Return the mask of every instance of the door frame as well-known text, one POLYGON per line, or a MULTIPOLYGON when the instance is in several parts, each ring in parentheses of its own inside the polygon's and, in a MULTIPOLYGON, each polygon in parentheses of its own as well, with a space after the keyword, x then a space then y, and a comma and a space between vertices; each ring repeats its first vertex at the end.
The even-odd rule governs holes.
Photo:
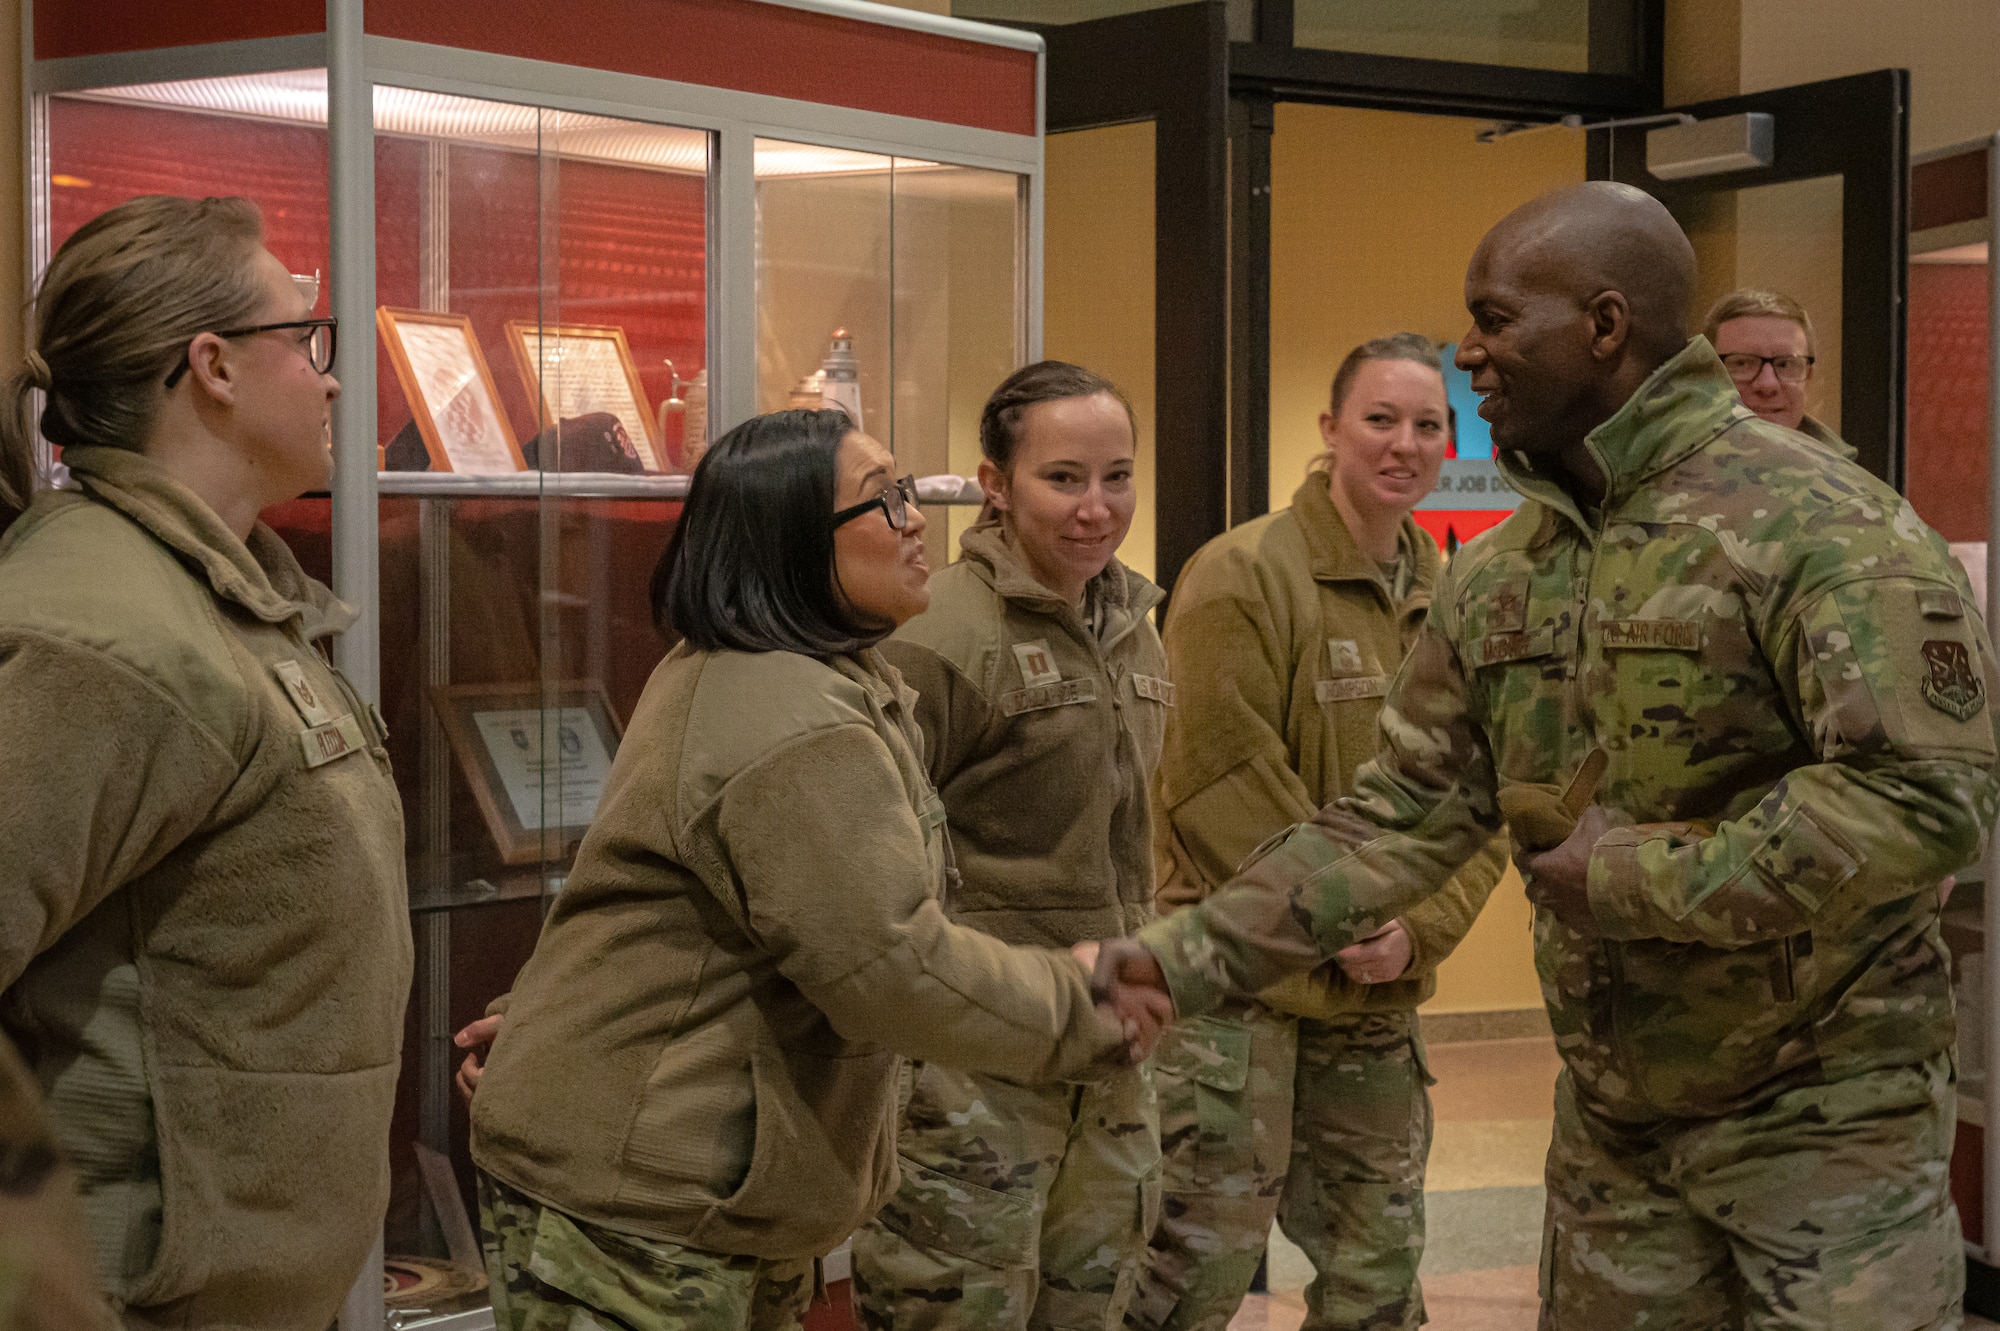
POLYGON ((1655 180, 1645 169, 1646 129, 1640 126, 1591 133, 1587 172, 1592 179, 1613 178, 1651 193, 1671 207, 1725 191, 1839 175, 1843 179, 1842 247, 1841 435, 1856 450, 1861 464, 1901 492, 1905 478, 1905 410, 1909 204, 1909 72, 1898 68, 1666 108, 1705 119, 1761 110, 1774 116, 1774 159, 1771 166, 1676 181, 1655 180))

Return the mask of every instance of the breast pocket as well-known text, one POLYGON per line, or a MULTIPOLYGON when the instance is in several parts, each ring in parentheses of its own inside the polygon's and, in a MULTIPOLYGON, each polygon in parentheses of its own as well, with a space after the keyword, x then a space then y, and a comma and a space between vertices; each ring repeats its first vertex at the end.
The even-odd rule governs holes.
POLYGON ((1384 662, 1370 645, 1347 639, 1329 638, 1325 646, 1320 675, 1313 684, 1315 702, 1319 708, 1328 758, 1327 771, 1347 772, 1374 755, 1377 717, 1388 691, 1394 663, 1384 662))

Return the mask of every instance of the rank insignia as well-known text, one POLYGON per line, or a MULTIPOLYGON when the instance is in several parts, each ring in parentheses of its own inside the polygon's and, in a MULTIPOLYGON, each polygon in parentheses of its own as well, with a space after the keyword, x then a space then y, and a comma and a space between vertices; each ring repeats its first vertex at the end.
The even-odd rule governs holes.
POLYGON ((1984 706, 1983 684, 1977 672, 1969 649, 1961 642, 1947 639, 1926 641, 1921 645, 1927 671, 1921 682, 1921 690, 1926 702, 1960 721, 1968 721, 1984 706))

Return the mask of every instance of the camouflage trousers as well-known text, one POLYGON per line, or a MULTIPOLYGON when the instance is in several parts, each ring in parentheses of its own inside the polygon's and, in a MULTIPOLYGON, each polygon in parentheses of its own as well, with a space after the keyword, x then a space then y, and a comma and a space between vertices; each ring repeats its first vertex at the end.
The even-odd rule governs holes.
POLYGON ((1414 1328, 1425 1320, 1417 1272, 1424 1244, 1423 1181, 1431 1134, 1429 1078, 1413 1013, 1367 1013, 1325 1022, 1287 1016, 1256 1005, 1241 1005, 1172 1027, 1155 1053, 1165 1160, 1162 1214, 1126 1323, 1140 1331, 1223 1331, 1250 1287, 1274 1218, 1314 1264, 1305 1328, 1414 1328))
POLYGON ((1921 1065, 1879 1070, 1835 1083, 1792 1090, 1758 1108, 1721 1118, 1637 1126, 1605 1120, 1580 1101, 1567 1070, 1558 1079, 1542 1262, 1542 1331, 1594 1331, 1615 1326, 1653 1331, 1928 1331, 1960 1327, 1964 1253, 1947 1175, 1955 1118, 1952 1070, 1945 1055, 1921 1065))
POLYGON ((715 1253, 620 1233, 570 1217, 482 1174, 479 1180, 481 1223, 491 1301, 498 1331, 786 1331, 799 1327, 816 1289, 815 1263, 810 1260, 779 1261, 715 1253))
POLYGON ((1139 1067, 1091 1085, 1025 1085, 930 1064, 912 1064, 900 1140, 902 1183, 896 1195, 853 1240, 854 1287, 864 1326, 871 1331, 1003 1331, 1032 1327, 1101 1330, 1118 1326, 1158 1207, 1159 1145, 1157 1112, 1150 1072, 1139 1067))

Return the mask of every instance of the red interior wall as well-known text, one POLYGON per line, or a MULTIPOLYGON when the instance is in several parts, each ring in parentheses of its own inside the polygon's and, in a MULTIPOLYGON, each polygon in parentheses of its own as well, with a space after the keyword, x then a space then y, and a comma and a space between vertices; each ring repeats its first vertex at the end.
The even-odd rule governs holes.
POLYGON ((129 198, 143 194, 244 195, 258 203, 264 212, 267 247, 296 272, 325 271, 329 265, 326 137, 323 129, 56 97, 49 105, 52 246, 58 246, 90 218, 129 198))
POLYGON ((1987 539, 1988 267, 1980 264, 1912 264, 1909 282, 1906 491, 1918 513, 1950 541, 1981 541, 1987 539))

